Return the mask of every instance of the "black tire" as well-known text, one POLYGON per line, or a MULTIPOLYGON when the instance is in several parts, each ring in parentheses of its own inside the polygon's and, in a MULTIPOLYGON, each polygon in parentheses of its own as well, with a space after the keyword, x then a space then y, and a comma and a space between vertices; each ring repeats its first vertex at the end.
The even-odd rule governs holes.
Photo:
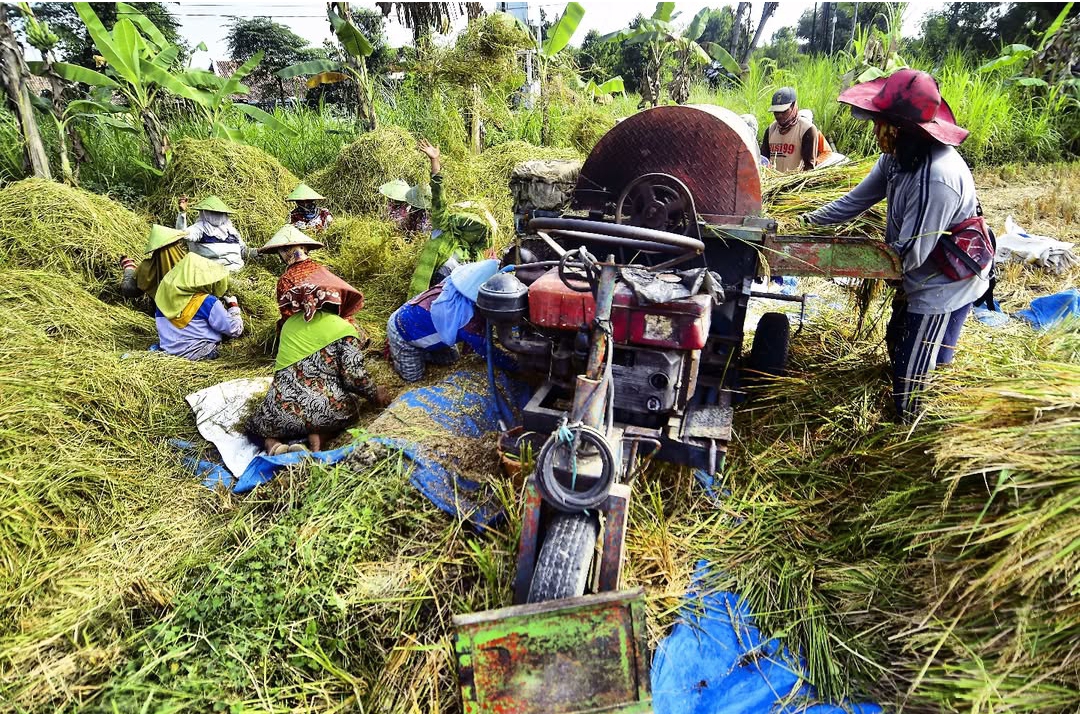
POLYGON ((596 516, 590 513, 558 513, 552 519, 547 529, 530 585, 527 602, 534 603, 584 595, 599 531, 599 526, 596 516))
POLYGON ((786 374, 789 349, 790 327, 788 316, 782 313, 770 312, 762 315, 755 331, 751 351, 746 364, 747 371, 746 380, 749 385, 762 381, 763 376, 782 376, 786 374))

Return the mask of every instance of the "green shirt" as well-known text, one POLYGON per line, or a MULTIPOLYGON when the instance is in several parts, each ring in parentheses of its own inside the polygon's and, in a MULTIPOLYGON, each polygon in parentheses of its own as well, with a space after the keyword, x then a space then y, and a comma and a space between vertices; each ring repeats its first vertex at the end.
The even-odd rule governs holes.
POLYGON ((494 239, 493 228, 485 219, 482 208, 448 210, 444 194, 442 173, 431 176, 432 200, 433 206, 431 215, 433 227, 441 233, 434 236, 425 244, 410 282, 409 293, 410 298, 427 290, 435 271, 456 253, 461 262, 472 262, 480 259, 484 251, 491 247, 494 239))
POLYGON ((348 336, 357 336, 357 331, 354 326, 337 315, 320 310, 315 313, 310 321, 305 321, 302 312, 295 314, 286 320, 281 330, 279 346, 275 364, 275 370, 280 370, 290 366, 342 338, 348 336))

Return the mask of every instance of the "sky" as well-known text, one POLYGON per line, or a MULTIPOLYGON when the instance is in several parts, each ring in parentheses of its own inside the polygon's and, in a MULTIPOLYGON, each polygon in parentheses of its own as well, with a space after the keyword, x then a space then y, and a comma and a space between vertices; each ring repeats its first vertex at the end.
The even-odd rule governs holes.
MULTIPOLYGON (((196 53, 192 61, 195 66, 208 66, 210 59, 229 59, 225 38, 232 18, 268 17, 287 26, 315 47, 331 36, 323 2, 242 2, 217 3, 204 2, 171 2, 167 5, 182 23, 181 33, 193 47, 203 41, 208 47, 207 53, 196 53)), ((586 12, 572 42, 577 46, 589 30, 594 29, 603 34, 626 27, 637 14, 650 15, 655 7, 655 0, 621 0, 617 2, 606 0, 582 0, 586 12)), ((779 8, 767 24, 764 37, 766 41, 777 28, 796 24, 804 9, 813 7, 814 3, 789 1, 780 2, 779 8)), ((909 2, 903 29, 905 35, 917 35, 923 14, 943 3, 909 2)), ((728 3, 720 0, 707 3, 693 1, 675 3, 679 18, 687 22, 704 6, 721 7, 728 3)), ((392 12, 386 27, 391 46, 399 46, 411 41, 411 32, 397 24, 392 12)), ((538 17, 540 6, 548 16, 557 16, 566 3, 539 2, 529 4, 532 17, 538 17)), ((760 16, 762 3, 752 3, 752 14, 755 19, 760 16)), ((374 2, 360 2, 353 5, 374 7, 374 2)), ((485 8, 492 10, 495 2, 484 2, 485 8)), ((464 18, 456 24, 464 26, 464 18)))

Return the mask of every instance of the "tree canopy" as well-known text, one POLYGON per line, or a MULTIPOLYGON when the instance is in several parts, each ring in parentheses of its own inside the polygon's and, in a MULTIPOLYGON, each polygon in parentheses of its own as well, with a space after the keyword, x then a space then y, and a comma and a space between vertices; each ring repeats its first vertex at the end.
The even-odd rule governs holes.
POLYGON ((824 2, 813 6, 805 10, 800 17, 796 30, 797 37, 807 41, 804 49, 809 53, 820 53, 837 52, 846 49, 852 37, 855 23, 863 27, 874 27, 885 29, 890 11, 890 3, 882 2, 840 3, 824 2))
POLYGON ((250 81, 255 84, 261 84, 273 80, 274 72, 301 61, 317 58, 323 54, 322 50, 309 47, 307 40, 297 35, 286 26, 264 17, 236 18, 230 24, 226 40, 232 59, 243 62, 261 51, 263 55, 262 61, 250 74, 250 81))
MULTIPOLYGON (((972 53, 983 57, 994 55, 1002 45, 1014 43, 1031 44, 1061 12, 1066 4, 1061 2, 1031 3, 1027 2, 999 3, 960 2, 950 4, 930 13, 923 20, 921 37, 917 45, 924 49, 942 53, 954 49, 972 53)), ((1080 7, 1074 6, 1072 16, 1080 12, 1080 7)))
MULTIPOLYGON (((38 18, 48 22, 49 26, 59 37, 58 57, 66 62, 92 68, 96 66, 94 56, 97 52, 86 28, 76 11, 74 2, 48 2, 34 4, 33 11, 38 18)), ((157 27, 168 42, 181 49, 181 59, 187 54, 188 46, 179 34, 180 23, 163 2, 132 2, 131 4, 157 27)), ((116 2, 90 2, 90 6, 106 28, 111 30, 119 18, 116 2)))

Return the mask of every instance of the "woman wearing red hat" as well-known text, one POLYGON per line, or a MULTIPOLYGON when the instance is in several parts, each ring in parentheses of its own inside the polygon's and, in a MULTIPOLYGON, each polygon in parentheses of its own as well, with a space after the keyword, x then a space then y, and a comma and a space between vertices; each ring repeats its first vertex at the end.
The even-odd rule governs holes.
POLYGON ((988 288, 989 265, 980 254, 976 268, 965 275, 943 268, 937 243, 954 233, 958 225, 981 214, 971 171, 955 148, 967 137, 968 131, 958 126, 933 77, 923 72, 905 68, 887 77, 850 87, 841 94, 838 101, 851 105, 854 117, 872 120, 882 156, 866 178, 847 195, 803 217, 807 221, 821 226, 849 221, 883 199, 887 199, 886 240, 901 256, 903 275, 886 335, 893 372, 893 391, 898 413, 907 421, 918 411, 917 393, 935 365, 951 362, 963 323, 972 305, 988 288))

